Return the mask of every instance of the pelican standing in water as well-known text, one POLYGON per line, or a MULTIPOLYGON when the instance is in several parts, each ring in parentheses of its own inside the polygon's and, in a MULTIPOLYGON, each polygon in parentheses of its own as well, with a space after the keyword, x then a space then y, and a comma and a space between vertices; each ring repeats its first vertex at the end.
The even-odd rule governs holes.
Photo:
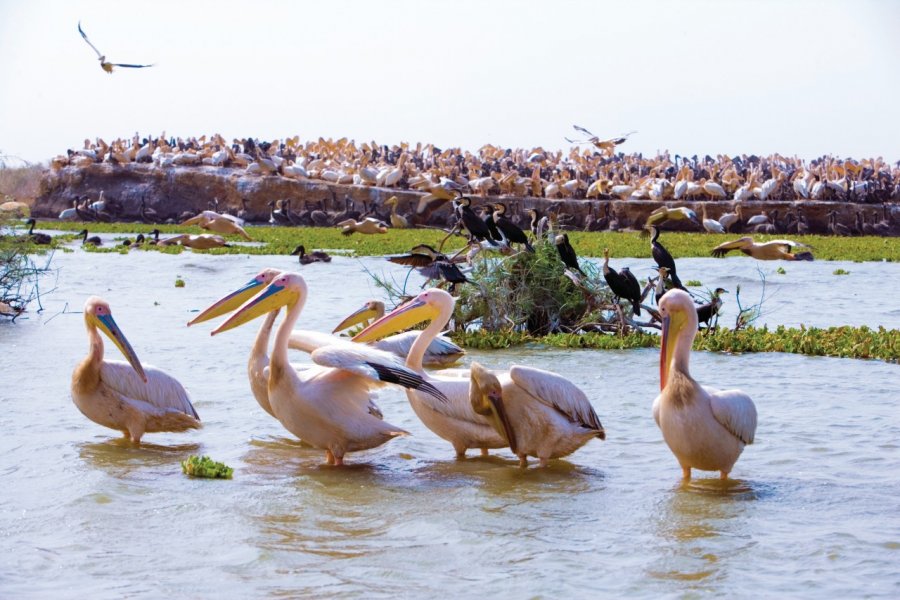
POLYGON ((753 443, 757 424, 756 407, 748 395, 738 389, 721 391, 703 387, 692 378, 688 368, 691 346, 698 329, 697 311, 690 295, 681 290, 673 289, 666 293, 659 303, 659 312, 663 323, 660 359, 660 393, 653 402, 653 416, 665 440, 681 466, 684 480, 690 480, 692 468, 709 471, 719 471, 721 479, 726 479, 745 446, 753 443))
MULTIPOLYGON (((428 346, 423 357, 423 366, 436 368, 447 367, 459 361, 466 352, 443 334, 439 334, 428 346)), ((367 302, 359 309, 346 318, 331 332, 336 333, 353 326, 382 318, 385 314, 385 307, 382 301, 371 300, 367 302)), ((381 350, 389 352, 405 359, 418 336, 419 331, 408 331, 392 335, 371 343, 371 345, 381 350)))
POLYGON ((534 368, 514 366, 509 371, 498 376, 474 361, 471 366, 469 396, 474 411, 489 418, 496 431, 508 441, 510 449, 518 456, 520 467, 527 468, 527 456, 538 457, 541 468, 549 465, 549 459, 562 457, 572 453, 594 437, 605 439, 605 432, 597 416, 584 393, 568 380, 554 373, 534 368))
POLYGON ((75 369, 72 376, 71 391, 74 402, 82 413, 97 424, 123 432, 133 443, 139 443, 144 433, 161 432, 177 432, 201 427, 200 420, 185 389, 178 381, 160 370, 149 366, 143 367, 135 352, 113 319, 109 304, 99 297, 93 296, 86 301, 84 315, 90 346, 89 353, 75 369), (98 329, 104 333, 120 350, 128 362, 104 360, 104 345, 98 329))
MULTIPOLYGON (((458 375, 426 374, 422 367, 422 359, 426 348, 447 324, 454 310, 455 300, 448 292, 432 287, 370 325, 354 337, 354 341, 371 341, 400 330, 404 330, 424 321, 430 321, 429 325, 421 332, 410 350, 406 364, 445 395, 447 402, 438 402, 431 397, 416 390, 408 390, 407 395, 413 410, 427 427, 453 445, 458 458, 464 458, 467 448, 480 448, 485 455, 488 449, 507 447, 510 443, 505 436, 499 433, 490 419, 474 410, 469 393, 470 379, 458 375)), ((540 370, 515 366, 516 374, 501 373, 503 394, 518 398, 525 391, 546 405, 559 405, 559 397, 573 398, 577 389, 574 385, 560 377, 540 370)))
POLYGON ((380 411, 374 410, 371 395, 374 387, 390 382, 434 395, 437 401, 447 401, 441 392, 393 356, 362 345, 344 344, 322 347, 311 353, 311 358, 317 365, 298 373, 288 362, 288 341, 308 296, 308 290, 302 275, 295 273, 281 273, 265 289, 211 333, 215 335, 234 328, 271 311, 287 306, 287 314, 277 331, 267 371, 267 387, 269 403, 276 418, 291 432, 314 447, 326 450, 327 464, 342 465, 345 453, 373 448, 408 432, 382 420, 380 411))

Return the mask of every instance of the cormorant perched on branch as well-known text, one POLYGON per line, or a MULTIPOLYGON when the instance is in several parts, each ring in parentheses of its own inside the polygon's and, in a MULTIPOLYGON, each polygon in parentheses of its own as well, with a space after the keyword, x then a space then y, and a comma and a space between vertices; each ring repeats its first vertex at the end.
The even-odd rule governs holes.
POLYGON ((641 286, 635 277, 626 266, 619 272, 609 266, 609 248, 604 248, 604 257, 603 272, 605 280, 617 298, 623 298, 631 301, 635 316, 640 316, 641 286))
POLYGON ((457 205, 455 208, 463 227, 469 232, 472 241, 488 241, 491 245, 498 246, 498 242, 494 240, 486 223, 474 213, 471 207, 471 198, 461 195, 453 202, 457 205))
POLYGON ((535 252, 523 230, 516 225, 506 216, 507 212, 507 208, 505 204, 496 202, 495 207, 494 219, 496 226, 509 243, 519 243, 524 245, 527 251, 531 252, 535 252))
POLYGON ((569 241, 567 234, 564 233, 556 236, 554 241, 562 262, 569 268, 578 271, 582 276, 587 276, 578 264, 577 256, 569 241))
POLYGON ((676 270, 675 262, 672 256, 658 241, 660 233, 658 227, 650 226, 651 237, 651 250, 652 256, 656 263, 660 267, 665 267, 668 271, 674 286, 679 289, 685 289, 677 275, 676 270))

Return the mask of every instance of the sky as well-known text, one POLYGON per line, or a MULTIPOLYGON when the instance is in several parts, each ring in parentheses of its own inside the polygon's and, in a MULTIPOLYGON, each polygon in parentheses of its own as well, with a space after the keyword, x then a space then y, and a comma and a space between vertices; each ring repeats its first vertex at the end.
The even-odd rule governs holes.
POLYGON ((420 142, 475 151, 484 144, 565 151, 575 123, 604 138, 637 130, 620 150, 648 154, 779 154, 810 159, 826 154, 858 158, 881 156, 892 162, 900 160, 900 2, 885 0, 639 0, 624 2, 442 0, 296 1, 90 1, 0 0, 0 154, 37 163, 82 145, 84 139, 130 137, 135 133, 187 137, 220 132, 226 138, 347 138, 381 143, 420 142), (156 63, 153 68, 102 72, 95 54, 76 31, 79 20, 93 43, 113 62, 156 63))

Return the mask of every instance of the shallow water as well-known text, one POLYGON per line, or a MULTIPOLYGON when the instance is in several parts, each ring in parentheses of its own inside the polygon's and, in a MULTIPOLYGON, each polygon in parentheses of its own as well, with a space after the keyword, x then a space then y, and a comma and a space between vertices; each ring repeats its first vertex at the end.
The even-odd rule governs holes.
MULTIPOLYGON (((696 353, 691 370, 700 382, 746 390, 755 400, 761 418, 756 443, 745 450, 727 485, 704 473, 689 486, 680 485, 680 470, 651 418, 650 405, 657 392, 658 351, 602 352, 529 348, 471 353, 471 358, 497 368, 516 362, 553 368, 586 391, 607 430, 607 441, 596 440, 545 470, 519 470, 510 452, 456 462, 451 447, 418 423, 401 392, 383 391, 379 401, 386 419, 413 433, 372 451, 349 455, 347 468, 325 468, 321 452, 303 447, 252 400, 245 375, 246 358, 257 323, 211 338, 211 326, 183 327, 195 313, 266 266, 293 268, 292 258, 142 253, 101 255, 78 252, 54 257, 56 291, 44 297, 45 311, 0 327, 7 367, 0 379, 0 471, 5 492, 0 497, 0 597, 241 597, 487 595, 500 597, 639 596, 759 595, 762 590, 789 597, 896 596, 900 593, 900 448, 899 367, 881 362, 771 354, 743 355, 696 353), (205 428, 185 434, 148 434, 138 449, 121 442, 118 434, 85 420, 72 403, 68 386, 72 368, 87 350, 81 308, 88 294, 103 295, 141 359, 178 377, 191 393, 205 428), (202 452, 235 468, 233 481, 192 480, 181 474, 179 460, 202 452), (176 275, 186 280, 185 288, 174 288, 176 275)), ((900 264, 813 263, 783 264, 788 274, 770 276, 769 323, 900 325, 900 315, 883 285, 900 277, 900 264), (851 271, 847 277, 830 274, 839 267, 851 271)), ((325 331, 377 291, 360 267, 405 273, 379 259, 335 259, 332 264, 303 267, 311 295, 299 326, 325 331)), ((699 279, 709 287, 740 283, 748 299, 759 279, 752 260, 679 260, 682 280, 699 279)), ((649 261, 625 260, 614 266, 630 265, 640 275, 649 261)))

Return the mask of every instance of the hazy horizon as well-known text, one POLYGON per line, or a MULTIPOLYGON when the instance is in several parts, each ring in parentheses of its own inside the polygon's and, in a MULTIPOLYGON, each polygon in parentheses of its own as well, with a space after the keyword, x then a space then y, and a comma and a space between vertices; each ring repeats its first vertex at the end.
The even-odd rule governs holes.
POLYGON ((476 151, 482 144, 566 151, 576 123, 604 138, 638 130, 619 150, 627 153, 700 155, 779 154, 810 159, 829 154, 842 157, 900 159, 900 129, 894 108, 900 95, 898 72, 900 3, 838 1, 631 2, 626 5, 582 2, 433 2, 308 3, 260 2, 251 5, 226 2, 129 4, 96 2, 0 2, 0 76, 6 84, 0 94, 0 153, 36 163, 81 146, 84 139, 160 135, 187 137, 220 133, 226 138, 346 138, 388 144, 421 142, 476 151), (148 69, 120 69, 108 76, 77 32, 78 19, 93 43, 113 62, 156 64, 148 69))

